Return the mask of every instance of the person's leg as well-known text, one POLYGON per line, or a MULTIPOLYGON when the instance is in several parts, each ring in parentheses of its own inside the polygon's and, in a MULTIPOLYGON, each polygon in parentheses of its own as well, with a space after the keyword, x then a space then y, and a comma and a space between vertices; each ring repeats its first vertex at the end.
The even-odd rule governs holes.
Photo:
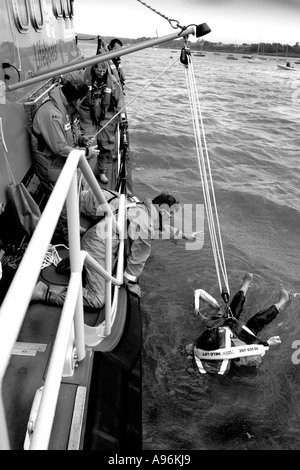
POLYGON ((116 138, 115 140, 117 125, 117 119, 111 120, 115 114, 112 112, 107 112, 105 119, 101 121, 101 125, 104 129, 99 132, 97 139, 99 151, 98 160, 98 166, 99 176, 100 182, 104 183, 108 182, 107 178, 105 174, 112 162, 115 156, 116 138))
POLYGON ((289 296, 288 292, 284 289, 282 289, 280 298, 279 302, 273 305, 266 309, 259 312, 249 319, 249 320, 245 325, 256 335, 261 331, 263 327, 267 325, 274 319, 275 319, 281 309, 289 300, 289 296))
POLYGON ((41 281, 39 281, 36 285, 34 289, 31 301, 43 301, 53 305, 62 306, 66 297, 67 289, 65 286, 60 289, 50 290, 52 289, 48 285, 41 281))
POLYGON ((250 284, 253 278, 253 276, 251 273, 247 273, 244 277, 244 278, 239 290, 235 295, 233 299, 230 304, 230 308, 232 313, 235 318, 239 319, 240 316, 242 312, 245 301, 245 297, 248 290, 250 284))

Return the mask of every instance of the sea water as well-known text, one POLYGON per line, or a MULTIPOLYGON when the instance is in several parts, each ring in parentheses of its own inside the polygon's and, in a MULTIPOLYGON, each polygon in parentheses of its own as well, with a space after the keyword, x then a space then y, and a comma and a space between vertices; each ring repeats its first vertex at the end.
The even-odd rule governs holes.
MULTIPOLYGON (((226 376, 199 375, 194 369, 184 347, 196 339, 200 331, 200 320, 193 315, 193 294, 195 289, 203 288, 222 303, 207 223, 205 217, 203 244, 196 250, 188 249, 184 239, 175 244, 167 240, 152 241, 152 252, 140 280, 142 290, 141 309, 143 328, 143 448, 147 450, 293 450, 300 448, 300 366, 299 362, 300 330, 300 71, 290 72, 278 69, 274 57, 253 65, 239 55, 237 61, 228 61, 223 54, 206 53, 205 57, 193 57, 193 63, 215 192, 227 272, 231 296, 237 291, 246 272, 252 272, 254 277, 248 292, 242 319, 246 321, 256 312, 278 301, 281 287, 287 289, 291 295, 290 303, 260 335, 265 340, 274 335, 280 335, 281 345, 270 348, 258 369, 232 373, 226 376)), ((149 49, 121 58, 126 77, 126 95, 130 137, 132 172, 134 192, 141 199, 166 191, 178 198, 181 206, 188 208, 194 231, 198 228, 194 208, 204 203, 184 68, 178 59, 181 52, 164 49, 149 49)))

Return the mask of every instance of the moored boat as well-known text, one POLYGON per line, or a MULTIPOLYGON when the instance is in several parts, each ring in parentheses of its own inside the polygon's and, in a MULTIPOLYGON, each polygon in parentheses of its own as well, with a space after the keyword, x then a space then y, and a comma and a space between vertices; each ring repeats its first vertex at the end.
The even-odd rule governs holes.
POLYGON ((260 64, 262 63, 260 59, 261 58, 259 58, 252 57, 248 59, 248 63, 253 63, 251 64, 257 63, 255 64, 260 64))
POLYGON ((284 65, 280 64, 277 64, 277 68, 282 70, 293 71, 297 71, 297 69, 295 67, 291 66, 284 65))

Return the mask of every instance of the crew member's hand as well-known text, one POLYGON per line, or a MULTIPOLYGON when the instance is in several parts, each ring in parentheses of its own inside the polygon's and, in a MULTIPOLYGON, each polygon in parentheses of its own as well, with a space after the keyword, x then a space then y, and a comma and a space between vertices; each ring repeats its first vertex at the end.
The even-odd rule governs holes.
POLYGON ((193 240, 197 239, 199 234, 203 234, 203 231, 196 231, 198 232, 193 232, 190 234, 185 234, 184 232, 183 237, 184 238, 188 240, 193 240))
POLYGON ((96 147, 89 147, 85 150, 87 150, 86 154, 87 153, 86 157, 88 160, 94 157, 97 157, 98 156, 100 151, 96 149, 98 148, 96 147))
POLYGON ((194 233, 190 234, 188 234, 184 233, 183 236, 184 239, 188 240, 192 241, 190 240, 194 240, 196 239, 196 235, 194 233))
POLYGON ((89 147, 94 144, 95 146, 95 138, 92 136, 90 136, 86 135, 88 136, 83 136, 82 138, 82 142, 85 147, 89 147))

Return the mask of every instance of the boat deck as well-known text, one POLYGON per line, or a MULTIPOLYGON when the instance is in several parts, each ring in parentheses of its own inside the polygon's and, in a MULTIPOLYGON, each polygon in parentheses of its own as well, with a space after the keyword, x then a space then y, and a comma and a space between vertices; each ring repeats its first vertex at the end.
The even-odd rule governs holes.
MULTIPOLYGON (((54 450, 76 449, 81 450, 107 450, 116 451, 141 450, 142 443, 141 432, 141 366, 140 357, 142 332, 139 305, 139 299, 132 297, 121 287, 120 315, 126 315, 121 339, 115 348, 109 352, 87 348, 85 359, 79 363, 72 377, 62 378, 49 449, 54 450)), ((31 409, 36 392, 44 383, 62 309, 42 302, 32 302, 29 307, 4 379, 3 388, 3 396, 12 450, 23 450, 26 438, 26 432, 31 409)), ((67 284, 68 276, 56 273, 54 265, 50 265, 41 271, 39 278, 55 289, 67 284)), ((85 323, 92 326, 104 320, 104 309, 98 312, 85 312, 85 323)), ((109 184, 100 184, 104 188, 115 189, 117 184, 116 175, 116 162, 113 162, 107 173, 109 184)), ((62 258, 66 256, 68 251, 62 249, 58 252, 62 258)))

